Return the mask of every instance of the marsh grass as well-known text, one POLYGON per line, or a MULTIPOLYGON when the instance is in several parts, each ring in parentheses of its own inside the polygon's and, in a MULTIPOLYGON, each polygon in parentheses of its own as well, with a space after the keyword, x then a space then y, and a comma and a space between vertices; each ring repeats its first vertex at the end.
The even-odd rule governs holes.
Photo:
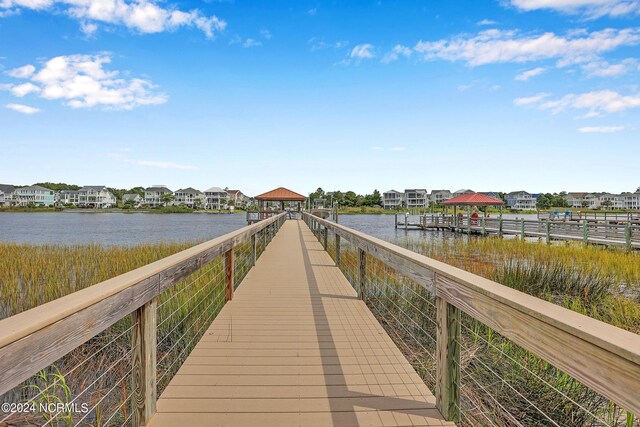
MULTIPOLYGON (((629 253, 620 250, 570 244, 564 245, 550 245, 508 240, 486 238, 480 239, 426 242, 419 240, 405 241, 402 246, 575 311, 582 313, 636 333, 640 332, 640 300, 638 293, 640 278, 640 255, 636 252, 629 253)), ((568 375, 463 313, 461 343, 461 425, 536 426, 558 425, 565 426, 640 426, 638 420, 568 375)), ((435 300, 430 292, 372 257, 367 258, 367 304, 429 388, 435 390, 435 342, 436 331, 435 300)), ((342 271, 356 288, 358 262, 355 247, 343 241, 341 248, 342 271)), ((329 244, 329 254, 335 258, 335 245, 329 244)))

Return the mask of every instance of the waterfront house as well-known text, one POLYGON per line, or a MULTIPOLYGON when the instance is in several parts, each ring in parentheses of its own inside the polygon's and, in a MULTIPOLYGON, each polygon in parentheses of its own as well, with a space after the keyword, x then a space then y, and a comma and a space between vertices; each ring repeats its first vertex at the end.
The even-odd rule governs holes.
POLYGON ((30 205, 41 206, 54 206, 55 200, 54 191, 50 189, 40 186, 34 185, 29 187, 17 188, 14 192, 14 204, 16 205, 25 207, 30 205))
POLYGON ((59 205, 66 205, 66 206, 70 205, 77 206, 79 203, 79 192, 76 190, 62 190, 56 193, 56 203, 59 205))
POLYGON ((624 197, 620 195, 613 194, 604 192, 598 195, 600 207, 604 209, 624 209, 624 197))
POLYGON ((426 189, 404 189, 404 195, 405 207, 409 209, 414 208, 423 208, 428 207, 428 193, 426 189))
POLYGON ((167 196, 165 195, 173 196, 173 192, 164 185, 155 185, 146 189, 145 190, 144 203, 150 207, 158 207, 168 205, 165 199, 167 196))
POLYGON ((476 193, 472 190, 468 189, 460 189, 453 193, 453 197, 457 197, 464 194, 472 194, 476 193))
POLYGON ((238 208, 245 208, 249 202, 249 198, 245 195, 239 190, 226 190, 228 198, 228 202, 227 203, 234 206, 238 208))
POLYGON ((192 208, 197 208, 202 207, 205 195, 200 191, 191 187, 186 188, 177 190, 174 194, 173 204, 178 206, 183 205, 192 208))
POLYGON ((212 187, 205 191, 204 208, 210 210, 221 210, 227 208, 228 198, 227 192, 223 189, 219 187, 212 187))
POLYGON ((117 200, 114 194, 109 191, 106 186, 85 186, 78 190, 78 206, 86 208, 98 208, 98 209, 115 207, 117 204, 117 200))
POLYGON ((398 191, 394 190, 390 190, 383 193, 383 209, 395 209, 399 208, 403 206, 404 198, 404 194, 398 191))
POLYGON ((130 204, 135 208, 137 208, 141 206, 144 201, 144 200, 139 194, 135 193, 130 193, 132 194, 124 194, 122 198, 123 205, 130 204))
POLYGON ((585 196, 589 193, 583 192, 568 192, 565 198, 570 207, 575 208, 579 208, 583 207, 583 202, 585 202, 585 196))
POLYGON ((640 191, 636 191, 635 193, 628 192, 624 192, 620 195, 623 199, 624 207, 625 209, 636 210, 640 210, 640 191))
POLYGON ((452 193, 448 190, 432 190, 431 194, 430 195, 430 202, 440 205, 441 203, 454 197, 452 193))
POLYGON ((12 206, 13 199, 13 195, 15 191, 15 187, 11 185, 0 184, 0 207, 5 207, 12 206))
POLYGON ((536 210, 536 200, 533 195, 525 191, 514 191, 514 192, 507 193, 505 197, 507 205, 512 209, 521 210, 536 210))

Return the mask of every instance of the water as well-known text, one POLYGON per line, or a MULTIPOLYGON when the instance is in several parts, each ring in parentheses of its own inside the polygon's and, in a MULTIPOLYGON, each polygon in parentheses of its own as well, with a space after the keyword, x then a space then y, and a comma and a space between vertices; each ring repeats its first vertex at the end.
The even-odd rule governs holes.
POLYGON ((217 237, 246 226, 246 214, 143 214, 61 212, 63 213, 0 213, 0 242, 10 242, 36 244, 63 244, 68 245, 97 243, 107 245, 127 245, 173 241, 202 241, 217 237))

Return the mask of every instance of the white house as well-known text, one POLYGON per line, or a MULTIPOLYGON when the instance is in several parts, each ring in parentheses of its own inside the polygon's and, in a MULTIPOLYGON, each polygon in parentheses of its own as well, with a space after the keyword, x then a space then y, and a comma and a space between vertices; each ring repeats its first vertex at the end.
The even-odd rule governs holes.
POLYGON ((249 202, 249 197, 245 195, 239 190, 226 190, 228 198, 228 205, 232 202, 235 207, 242 208, 246 207, 249 202))
POLYGON ((396 209, 403 206, 404 198, 404 194, 398 191, 394 190, 390 190, 383 193, 383 209, 396 209))
POLYGON ((604 209, 624 209, 624 196, 608 193, 600 193, 598 197, 600 206, 604 209))
POLYGON ((219 187, 212 187, 205 191, 204 208, 210 210, 221 210, 227 208, 228 195, 226 191, 219 187))
POLYGON ((428 193, 426 189, 405 189, 404 194, 405 208, 423 208, 428 207, 428 193))
POLYGON ((12 205, 14 192, 15 192, 15 187, 11 185, 0 184, 0 207, 7 207, 12 205))
POLYGON ((106 208, 115 207, 117 204, 117 198, 104 186, 85 186, 77 191, 78 199, 78 207, 99 208, 106 208))
POLYGON ((79 192, 76 190, 62 190, 56 193, 56 202, 61 205, 72 205, 77 206, 79 202, 79 192))
POLYGON ((173 195, 173 192, 164 185, 155 185, 146 189, 145 190, 144 203, 149 206, 152 207, 166 206, 167 204, 164 200, 163 196, 168 195, 173 195))
POLYGON ((174 194, 173 205, 184 205, 191 208, 202 207, 205 196, 204 193, 198 190, 191 187, 186 188, 177 190, 174 194))
POLYGON ((525 191, 514 191, 514 192, 507 193, 505 197, 507 205, 512 209, 523 210, 536 210, 536 199, 529 193, 525 191))
POLYGON ((430 201, 436 204, 440 204, 446 200, 453 198, 453 194, 448 190, 432 190, 431 194, 430 195, 430 201))
POLYGON ((635 193, 628 192, 624 192, 620 195, 623 199, 624 207, 626 209, 631 209, 636 210, 640 209, 640 191, 636 191, 635 193))

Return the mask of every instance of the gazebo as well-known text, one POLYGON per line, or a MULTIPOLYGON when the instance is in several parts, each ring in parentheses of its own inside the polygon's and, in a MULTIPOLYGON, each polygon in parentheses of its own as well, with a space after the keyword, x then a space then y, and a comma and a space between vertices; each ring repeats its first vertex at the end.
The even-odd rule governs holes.
POLYGON ((300 212, 302 204, 306 199, 306 196, 300 194, 283 187, 279 187, 279 188, 266 192, 255 197, 255 198, 259 203, 259 212, 267 212, 267 202, 279 202, 281 211, 285 211, 285 202, 297 202, 297 212, 300 212))
POLYGON ((458 225, 457 208, 459 206, 467 206, 468 210, 469 220, 471 220, 471 210, 472 206, 498 206, 502 207, 505 203, 504 201, 479 193, 471 193, 467 194, 464 194, 442 202, 445 207, 450 206, 454 206, 454 217, 456 226, 458 225))

